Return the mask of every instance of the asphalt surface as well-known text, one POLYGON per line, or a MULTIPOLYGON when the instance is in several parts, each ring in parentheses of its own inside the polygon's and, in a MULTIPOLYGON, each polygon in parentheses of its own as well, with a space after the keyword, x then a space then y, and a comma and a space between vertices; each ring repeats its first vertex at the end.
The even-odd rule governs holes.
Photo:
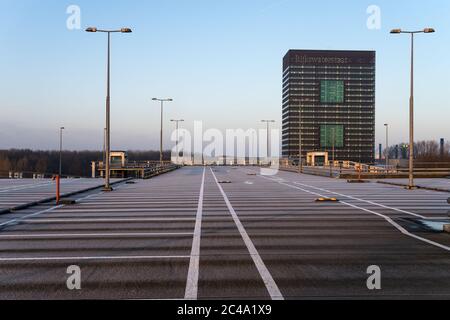
MULTIPOLYGON (((0 179, 0 211, 11 208, 17 207, 29 203, 56 196, 56 182, 49 179, 0 179)), ((84 178, 80 179, 61 179, 60 192, 62 196, 66 194, 98 186, 99 188, 104 182, 100 179, 91 179, 84 178)), ((118 181, 117 179, 113 179, 112 182, 118 181)))
POLYGON ((373 183, 351 184, 335 179, 281 172, 274 176, 261 176, 258 168, 202 167, 188 167, 150 180, 119 185, 113 193, 92 192, 79 196, 80 202, 72 206, 42 206, 0 217, 0 299, 327 299, 331 298, 346 299, 450 299, 450 235, 430 230, 422 221, 447 221, 450 207, 446 202, 448 194, 423 190, 410 191, 397 187, 373 183), (81 268, 81 290, 67 290, 67 268, 74 264, 81 268), (373 265, 380 266, 382 290, 367 289, 367 268, 373 265), (337 197, 341 202, 315 202, 318 197, 337 197))

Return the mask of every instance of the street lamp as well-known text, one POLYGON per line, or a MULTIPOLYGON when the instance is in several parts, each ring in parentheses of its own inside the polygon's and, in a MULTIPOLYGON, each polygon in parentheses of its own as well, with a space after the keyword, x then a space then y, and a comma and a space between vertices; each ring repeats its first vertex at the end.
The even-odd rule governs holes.
POLYGON ((132 33, 132 30, 129 28, 123 28, 119 30, 102 30, 95 27, 90 27, 86 29, 86 32, 93 33, 99 32, 102 33, 107 33, 108 44, 107 53, 107 86, 106 109, 106 127, 105 156, 106 160, 105 177, 105 186, 104 191, 112 191, 110 183, 110 63, 111 33, 132 33))
POLYGON ((63 130, 65 130, 65 127, 60 127, 60 145, 59 162, 59 176, 61 179, 62 171, 62 158, 63 140, 63 130))
POLYGON ((267 127, 267 157, 269 160, 270 156, 270 142, 269 129, 270 123, 274 123, 277 121, 273 120, 261 120, 262 123, 266 123, 267 127))
POLYGON ((384 125, 386 128, 386 153, 385 157, 386 163, 386 170, 388 174, 389 172, 389 124, 384 124, 384 125))
POLYGON ((336 131, 334 127, 331 129, 332 133, 332 165, 334 168, 335 158, 335 152, 336 146, 335 148, 336 142, 336 131))
POLYGON ((414 128, 414 35, 421 33, 434 33, 436 29, 431 28, 427 28, 417 31, 404 31, 401 29, 395 29, 391 30, 391 34, 411 34, 411 78, 410 83, 411 81, 410 87, 411 85, 410 92, 410 143, 409 150, 410 148, 409 163, 409 182, 408 189, 414 189, 414 128))
POLYGON ((300 174, 303 173, 303 163, 302 152, 303 154, 302 145, 302 106, 300 102, 299 109, 299 172, 300 174))
POLYGON ((176 130, 177 136, 176 145, 177 161, 177 166, 179 163, 179 151, 178 147, 179 141, 179 123, 181 123, 185 121, 182 119, 178 120, 174 119, 170 121, 176 123, 176 130))
POLYGON ((171 102, 174 100, 170 98, 167 99, 153 98, 152 101, 159 101, 161 106, 161 120, 160 139, 160 166, 164 165, 163 164, 163 112, 164 102, 171 102))

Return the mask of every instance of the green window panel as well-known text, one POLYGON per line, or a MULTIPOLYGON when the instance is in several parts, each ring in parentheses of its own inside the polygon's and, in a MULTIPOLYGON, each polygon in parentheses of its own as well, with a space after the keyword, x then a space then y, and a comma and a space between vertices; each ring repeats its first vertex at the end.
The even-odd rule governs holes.
POLYGON ((320 143, 322 148, 332 148, 333 146, 333 138, 334 140, 334 147, 337 148, 343 148, 344 146, 344 126, 342 125, 321 125, 320 128, 320 143))
POLYGON ((334 104, 340 104, 344 103, 345 86, 343 81, 327 80, 322 80, 321 83, 320 95, 321 95, 320 99, 321 103, 325 104, 329 103, 334 104))

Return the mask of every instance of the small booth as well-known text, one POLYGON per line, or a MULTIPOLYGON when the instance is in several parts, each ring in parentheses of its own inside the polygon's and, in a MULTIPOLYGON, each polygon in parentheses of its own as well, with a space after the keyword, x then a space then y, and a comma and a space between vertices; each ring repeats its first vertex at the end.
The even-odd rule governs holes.
POLYGON ((311 152, 307 154, 307 162, 308 166, 325 166, 329 164, 329 156, 328 152, 311 152))

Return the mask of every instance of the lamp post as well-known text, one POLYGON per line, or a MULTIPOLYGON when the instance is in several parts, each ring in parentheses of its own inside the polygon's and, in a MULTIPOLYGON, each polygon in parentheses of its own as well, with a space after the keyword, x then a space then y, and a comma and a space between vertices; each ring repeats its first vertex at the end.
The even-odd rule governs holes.
POLYGON ((386 172, 389 173, 389 124, 384 124, 384 125, 386 128, 386 152, 385 156, 386 164, 386 172))
POLYGON ((302 151, 303 153, 302 146, 302 118, 303 120, 302 113, 302 106, 300 103, 299 108, 299 172, 300 174, 303 173, 303 166, 302 151))
POLYGON ((269 133, 270 129, 269 130, 270 123, 274 123, 277 121, 273 120, 261 120, 262 123, 266 123, 267 127, 267 158, 269 161, 270 157, 270 137, 269 133))
POLYGON ((106 128, 104 128, 103 133, 103 167, 105 166, 106 160, 106 128))
POLYGON ((152 101, 158 101, 160 102, 161 110, 161 117, 160 136, 160 166, 164 165, 163 164, 163 114, 164 102, 171 102, 174 100, 170 98, 167 99, 153 98, 152 101))
POLYGON ((411 34, 411 68, 410 91, 410 143, 409 147, 410 151, 409 160, 409 182, 408 189, 414 189, 414 127, 414 35, 421 33, 434 33, 436 29, 431 28, 427 28, 417 31, 404 31, 401 29, 395 29, 391 30, 391 34, 411 34))
POLYGON ((177 161, 177 166, 179 163, 179 151, 178 147, 179 143, 179 123, 181 123, 185 121, 182 119, 178 120, 174 119, 170 121, 176 123, 176 132, 177 136, 176 145, 177 161))
POLYGON ((60 144, 59 161, 59 176, 61 179, 62 171, 62 158, 63 140, 63 130, 65 130, 65 127, 60 127, 60 144))
POLYGON ((336 128, 332 128, 332 158, 333 166, 334 168, 335 157, 336 141, 336 128))
POLYGON ((129 28, 123 28, 119 30, 102 30, 95 27, 90 27, 86 29, 86 32, 94 33, 98 32, 103 33, 107 33, 108 46, 107 49, 107 85, 106 108, 106 130, 105 153, 106 162, 105 173, 105 184, 104 191, 112 191, 110 183, 110 63, 111 41, 111 33, 132 33, 132 30, 129 28))

